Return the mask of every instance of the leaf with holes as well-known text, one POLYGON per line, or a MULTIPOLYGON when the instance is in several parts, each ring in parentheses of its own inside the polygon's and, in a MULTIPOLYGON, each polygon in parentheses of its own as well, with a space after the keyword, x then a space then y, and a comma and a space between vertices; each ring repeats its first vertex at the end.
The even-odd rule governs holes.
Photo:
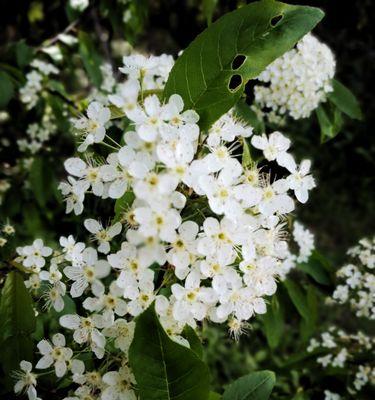
POLYGON ((246 82, 258 76, 265 68, 269 64, 290 49, 323 18, 324 13, 318 8, 303 6, 294 6, 271 0, 265 0, 249 4, 223 16, 211 25, 192 42, 175 63, 165 87, 164 94, 165 100, 175 93, 181 95, 184 101, 186 109, 194 109, 200 116, 200 125, 202 129, 206 129, 237 102, 244 90, 246 82))
POLYGON ((209 377, 208 368, 193 351, 172 341, 165 332, 158 319, 154 309, 154 305, 152 305, 138 317, 133 341, 129 351, 129 362, 135 376, 141 400, 207 400, 209 395, 209 377))

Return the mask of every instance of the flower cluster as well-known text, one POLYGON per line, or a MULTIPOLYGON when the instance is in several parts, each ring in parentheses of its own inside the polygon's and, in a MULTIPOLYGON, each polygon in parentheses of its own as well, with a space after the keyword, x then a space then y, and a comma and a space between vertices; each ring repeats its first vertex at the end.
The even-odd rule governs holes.
POLYGON ((40 94, 43 89, 43 83, 44 79, 52 74, 58 74, 59 70, 53 65, 44 61, 36 59, 31 62, 30 66, 34 69, 26 75, 26 82, 25 86, 20 89, 20 97, 22 102, 26 104, 27 109, 31 109, 34 108, 39 99, 40 94))
POLYGON ((285 257, 281 262, 278 275, 281 280, 284 280, 289 272, 294 268, 295 268, 298 263, 307 262, 312 253, 315 248, 314 241, 314 235, 298 221, 294 221, 293 225, 292 234, 291 238, 298 249, 297 253, 291 251, 289 248, 285 257))
POLYGON ((44 111, 44 113, 40 123, 33 123, 29 125, 26 131, 27 138, 17 140, 18 146, 21 152, 28 152, 33 155, 40 151, 43 146, 57 130, 57 126, 55 120, 52 110, 48 105, 44 111))
POLYGON ((370 337, 359 331, 354 334, 349 334, 335 327, 331 327, 328 331, 322 333, 319 340, 314 338, 310 340, 310 343, 307 349, 308 352, 317 352, 320 354, 315 361, 324 368, 331 368, 346 369, 349 383, 347 387, 348 392, 352 394, 359 392, 366 384, 375 385, 375 367, 372 355, 375 349, 375 342, 374 338, 370 337), (363 357, 364 354, 369 354, 370 357, 363 357), (347 369, 348 363, 351 366, 347 369))
POLYGON ((342 267, 337 271, 336 275, 339 281, 339 285, 336 288, 332 296, 332 300, 341 304, 348 303, 355 312, 358 317, 363 317, 371 319, 375 319, 375 277, 374 273, 375 263, 375 237, 360 240, 358 245, 352 248, 348 251, 348 255, 352 258, 352 262, 342 267))
POLYGON ((254 87, 256 105, 262 109, 266 108, 271 109, 271 116, 289 116, 295 119, 306 118, 317 108, 319 104, 325 100, 327 93, 332 91, 331 81, 335 73, 335 58, 328 46, 322 43, 315 37, 311 34, 307 34, 297 45, 296 47, 274 61, 258 76, 258 80, 266 85, 260 84, 254 87))
MULTIPOLYGON (((199 115, 194 110, 185 110, 182 98, 175 93, 163 103, 155 93, 163 86, 172 65, 170 56, 148 57, 134 55, 124 58, 124 67, 120 69, 127 77, 103 103, 97 99, 89 104, 87 113, 73 122, 81 141, 78 149, 82 156, 66 160, 65 167, 70 176, 59 186, 66 200, 66 211, 82 214, 86 194, 116 201, 116 216, 106 225, 100 221, 100 214, 84 220, 84 225, 90 235, 91 245, 78 241, 72 236, 60 238, 60 248, 54 251, 37 238, 31 246, 19 247, 16 261, 30 274, 26 284, 34 294, 44 299, 46 307, 61 312, 60 325, 72 334, 74 346, 83 346, 101 361, 110 344, 122 351, 122 356, 113 360, 114 370, 102 375, 97 371, 86 371, 86 366, 80 362, 73 368, 73 360, 79 360, 65 343, 64 336, 52 337, 52 344, 44 339, 38 345, 42 358, 35 367, 44 369, 53 366, 57 376, 68 374, 79 386, 75 393, 75 399, 94 394, 104 400, 116 398, 136 399, 133 389, 135 381, 127 363, 127 353, 133 337, 134 319, 154 302, 163 327, 172 339, 184 345, 189 344, 181 335, 186 324, 194 328, 203 320, 227 324, 234 336, 239 335, 252 315, 266 312, 265 297, 276 292, 276 280, 287 272, 284 263, 291 255, 286 238, 285 216, 295 209, 293 193, 298 201, 305 203, 315 183, 309 172, 311 162, 304 160, 299 166, 289 151, 290 140, 279 132, 255 137, 251 127, 240 121, 232 111, 222 117, 207 132, 199 130, 199 115), (252 145, 262 151, 266 160, 277 162, 285 171, 285 177, 276 179, 243 156, 243 147, 252 145), (114 113, 126 121, 127 128, 119 144, 110 134, 114 113), (67 295, 80 303, 80 314, 64 312, 67 295), (110 150, 106 158, 99 157, 95 150, 99 144, 110 150)), ((294 234, 303 254, 308 255, 311 245, 304 230, 297 227, 294 234)))

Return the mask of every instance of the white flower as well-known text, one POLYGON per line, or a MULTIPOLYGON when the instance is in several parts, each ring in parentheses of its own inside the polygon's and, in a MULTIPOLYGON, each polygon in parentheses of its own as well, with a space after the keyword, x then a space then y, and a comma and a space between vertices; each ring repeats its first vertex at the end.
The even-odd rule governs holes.
POLYGON ((134 54, 132 55, 123 57, 123 61, 124 67, 119 68, 124 74, 128 74, 130 78, 135 79, 143 78, 148 75, 152 75, 157 73, 158 59, 157 57, 149 56, 151 57, 146 57, 140 54, 134 54))
POLYGON ((135 322, 133 321, 127 321, 123 319, 116 319, 113 325, 103 330, 103 334, 107 337, 114 338, 114 344, 116 348, 118 348, 126 354, 128 351, 134 336, 135 322))
POLYGON ((82 264, 82 255, 83 251, 85 248, 85 244, 82 242, 76 242, 73 236, 69 235, 66 239, 66 237, 60 237, 59 241, 63 251, 65 260, 70 261, 73 266, 81 266, 82 264))
POLYGON ((173 294, 176 299, 176 301, 173 306, 173 315, 176 320, 182 322, 187 322, 192 318, 200 321, 204 319, 210 306, 216 302, 217 298, 213 288, 203 287, 200 286, 200 273, 193 271, 186 278, 184 287, 179 284, 173 284, 171 288, 173 294))
POLYGON ((90 185, 87 181, 76 181, 73 177, 69 176, 68 178, 68 182, 61 182, 58 187, 61 191, 64 197, 66 197, 65 202, 66 200, 66 213, 70 213, 72 210, 77 215, 81 214, 83 210, 83 202, 85 197, 85 193, 88 189, 90 185))
POLYGON ((157 209, 155 210, 149 207, 139 207, 134 210, 135 219, 139 224, 139 232, 146 237, 149 236, 158 236, 162 241, 172 242, 175 236, 175 230, 181 225, 181 216, 175 209, 157 209))
POLYGON ((148 279, 148 277, 142 277, 136 286, 132 285, 125 288, 124 297, 130 299, 128 306, 128 312, 133 316, 137 316, 143 312, 151 304, 155 297, 154 294, 154 286, 153 281, 148 279))
POLYGON ((78 147, 78 151, 82 152, 86 150, 88 146, 94 143, 99 143, 103 141, 105 136, 105 125, 110 119, 110 109, 97 102, 93 102, 89 104, 87 111, 87 117, 83 116, 75 121, 75 128, 82 132, 84 139, 83 143, 78 147))
POLYGON ((215 287, 215 291, 219 294, 219 300, 220 304, 216 310, 216 315, 218 319, 222 321, 227 319, 229 315, 233 314, 238 320, 247 320, 256 313, 261 314, 266 313, 266 305, 264 299, 260 297, 253 288, 244 286, 241 279, 238 275, 233 275, 229 281, 225 276, 218 276, 215 287))
POLYGON ((73 339, 79 344, 90 343, 91 349, 95 354, 97 358, 101 359, 104 355, 104 350, 106 341, 104 336, 97 328, 103 328, 110 323, 106 321, 102 317, 98 315, 94 315, 91 317, 81 317, 77 315, 73 314, 67 314, 60 317, 59 321, 60 325, 66 328, 74 331, 73 335, 73 339))
POLYGON ((174 266, 175 266, 175 275, 180 279, 184 279, 188 272, 188 268, 191 263, 192 255, 196 254, 196 237, 199 230, 199 226, 195 222, 191 221, 187 221, 182 223, 178 229, 178 233, 174 240, 171 244, 171 248, 167 255, 168 262, 174 266))
POLYGON ((85 188, 85 191, 91 187, 93 192, 96 196, 102 196, 104 192, 104 187, 103 178, 100 172, 101 170, 99 166, 95 166, 93 161, 89 161, 87 164, 79 158, 75 157, 67 159, 64 163, 64 166, 67 172, 72 175, 79 178, 80 185, 85 188))
POLYGON ((110 241, 121 232, 122 226, 120 222, 118 222, 111 226, 107 228, 103 228, 101 223, 93 219, 85 219, 84 224, 85 228, 91 233, 93 234, 94 239, 98 241, 99 244, 98 251, 105 254, 109 253, 110 249, 110 241))
POLYGON ((266 182, 263 188, 263 193, 262 198, 258 206, 261 213, 266 216, 270 216, 276 213, 283 214, 289 213, 294 210, 294 203, 291 197, 287 196, 287 192, 289 188, 288 182, 284 179, 279 179, 271 184, 266 182))
POLYGON ((70 361, 73 355, 73 351, 69 347, 65 347, 66 341, 64 335, 60 333, 53 335, 52 340, 53 347, 47 340, 41 340, 37 346, 39 350, 43 357, 40 359, 36 365, 36 368, 40 369, 44 369, 49 368, 53 364, 55 369, 55 373, 58 378, 64 376, 67 371, 67 365, 70 361))
POLYGON ((166 121, 167 119, 171 125, 176 126, 181 126, 184 124, 196 124, 199 119, 199 115, 193 110, 187 110, 183 112, 184 107, 184 103, 182 98, 179 94, 174 94, 170 96, 167 104, 165 105, 164 110, 163 116, 166 121))
POLYGON ((232 113, 225 114, 218 120, 213 124, 208 133, 207 144, 212 147, 216 147, 220 145, 222 141, 231 142, 237 137, 248 137, 252 135, 253 131, 253 127, 243 125, 241 122, 235 119, 232 113))
POLYGON ((137 106, 138 102, 138 98, 140 90, 140 85, 138 80, 131 79, 117 86, 117 93, 113 95, 108 96, 109 101, 117 107, 121 109, 126 113, 129 111, 133 111, 137 106))
POLYGON ((288 183, 290 188, 294 191, 295 195, 299 202, 306 203, 308 199, 308 192, 316 186, 314 178, 310 174, 311 160, 303 160, 298 168, 294 166, 288 168, 291 173, 287 178, 288 183))
POLYGON ((282 165, 282 158, 290 147, 290 140, 281 133, 277 131, 269 135, 268 139, 264 133, 262 136, 253 136, 251 139, 251 143, 254 147, 263 151, 264 156, 268 161, 272 161, 276 160, 279 165, 282 165))
POLYGON ((45 257, 52 255, 52 249, 44 245, 43 241, 40 239, 36 239, 32 245, 23 247, 22 254, 25 257, 22 264, 27 268, 34 268, 41 269, 45 264, 45 257))
POLYGON ((102 400, 136 400, 137 398, 133 389, 132 388, 135 383, 135 379, 129 368, 127 366, 123 366, 117 371, 110 371, 103 375, 103 382, 108 385, 103 391, 101 397, 102 400))
POLYGON ((96 250, 92 248, 86 248, 82 254, 82 258, 83 266, 68 266, 64 268, 64 274, 70 279, 74 281, 71 287, 70 292, 72 297, 80 297, 86 288, 90 286, 92 291, 95 295, 99 295, 104 292, 104 286, 100 279, 106 277, 110 271, 110 266, 106 260, 98 260, 98 258, 96 250))
POLYGON ((123 242, 120 250, 115 254, 108 255, 108 260, 113 268, 122 270, 116 282, 118 287, 126 291, 129 286, 136 287, 138 286, 138 281, 145 280, 153 281, 154 272, 147 267, 152 264, 153 260, 149 258, 149 255, 145 248, 139 250, 133 245, 127 242, 123 242))
POLYGON ((37 375, 31 372, 32 370, 32 364, 29 362, 24 360, 20 362, 20 367, 21 371, 16 371, 13 376, 18 379, 14 387, 14 391, 17 395, 23 392, 27 394, 29 400, 37 400, 37 393, 35 388, 37 384, 37 375))
MULTIPOLYGON (((123 291, 118 285, 117 287, 116 281, 113 281, 110 286, 109 294, 102 294, 97 297, 87 297, 83 303, 83 307, 91 311, 98 311, 96 312, 104 311, 104 313, 110 313, 114 313, 120 316, 126 315, 127 307, 126 302, 122 299, 123 291)), ((107 314, 105 318, 112 318, 107 314)))
POLYGON ((156 95, 152 95, 147 97, 144 101, 143 109, 137 108, 127 113, 129 119, 135 123, 137 127, 137 132, 141 139, 148 142, 152 142, 156 140, 159 134, 160 127, 164 124, 163 117, 163 108, 160 103, 160 101, 156 95))
POLYGON ((232 257, 235 246, 246 242, 248 231, 237 225, 227 218, 223 218, 220 222, 214 218, 210 217, 205 219, 203 225, 204 233, 202 233, 202 237, 198 240, 198 245, 197 249, 200 254, 207 256, 216 256, 218 260, 225 260, 229 257, 232 257))
POLYGON ((45 292, 44 291, 43 297, 46 301, 46 305, 48 308, 52 305, 57 312, 63 311, 64 305, 64 301, 63 297, 66 292, 66 286, 62 281, 61 283, 62 276, 61 272, 58 270, 58 266, 55 264, 51 264, 49 271, 41 271, 39 274, 41 280, 47 281, 51 284, 45 292))

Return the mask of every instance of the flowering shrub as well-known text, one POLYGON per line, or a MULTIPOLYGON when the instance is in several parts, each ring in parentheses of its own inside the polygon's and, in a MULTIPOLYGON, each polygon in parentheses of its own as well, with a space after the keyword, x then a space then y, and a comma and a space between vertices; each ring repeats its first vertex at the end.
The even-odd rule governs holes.
POLYGON ((374 275, 372 271, 375 265, 375 257, 374 250, 375 238, 369 239, 361 239, 358 245, 348 250, 348 255, 352 258, 353 262, 341 267, 336 274, 340 284, 336 288, 332 295, 332 300, 341 304, 348 303, 358 317, 365 317, 373 320, 375 317, 375 292, 374 275))
MULTIPOLYGON (((337 133, 324 118, 323 102, 335 113, 361 118, 357 102, 345 86, 334 80, 335 60, 332 52, 309 33, 324 15, 319 9, 265 0, 249 4, 223 16, 196 38, 176 59, 170 55, 150 56, 122 47, 123 66, 101 61, 88 33, 75 29, 87 15, 93 15, 99 42, 105 42, 95 8, 89 1, 71 1, 67 5, 68 13, 78 17, 63 31, 27 55, 26 78, 18 88, 23 111, 33 116, 22 137, 12 141, 17 144, 20 158, 6 180, 1 180, 0 195, 10 204, 7 191, 16 192, 16 178, 12 188, 9 177, 30 171, 26 189, 34 194, 40 212, 34 209, 26 236, 7 219, 1 229, 0 248, 4 255, 4 275, 0 309, 3 381, 5 394, 25 395, 31 400, 45 398, 50 393, 60 399, 131 400, 269 398, 273 390, 278 399, 294 395, 293 385, 300 380, 285 373, 291 360, 274 357, 274 350, 296 336, 296 320, 301 346, 308 347, 305 357, 317 356, 316 364, 344 369, 359 345, 372 350, 372 339, 360 333, 347 335, 334 329, 307 344, 318 324, 318 301, 323 302, 323 292, 332 289, 332 269, 315 248, 314 234, 294 218, 298 204, 306 204, 316 183, 311 171, 311 160, 293 156, 293 144, 283 117, 307 118, 315 109, 325 138, 337 133), (211 387, 206 347, 214 345, 209 332, 219 332, 223 325, 234 347, 251 328, 262 337, 268 364, 251 366, 253 371, 225 387, 211 387), (62 61, 74 64, 78 50, 85 70, 79 69, 65 73, 72 83, 60 79, 62 61), (41 215, 57 223, 52 237, 37 226, 41 215), (254 106, 245 103, 245 86, 251 80, 256 78, 254 106), (73 147, 69 154, 58 154, 61 131, 73 147), (295 311, 290 328, 285 317, 286 306, 295 311), (65 202, 66 217, 51 208, 65 202), (278 383, 270 369, 278 369, 278 383), (328 348, 334 353, 321 355, 328 348), (65 167, 57 173, 59 162, 65 167)), ((349 394, 355 393, 374 380, 370 362, 350 373, 349 394)), ((124 23, 137 18, 138 2, 119 2, 124 23)), ((351 250, 366 266, 372 265, 371 243, 363 242, 367 250, 351 250)), ((315 391, 327 399, 340 397, 320 384, 315 391)), ((352 286, 362 290, 371 288, 371 274, 363 276, 366 283, 352 286)), ((4 139, 2 146, 9 147, 11 142, 4 139)), ((11 211, 6 216, 24 215, 11 211)), ((340 286, 332 294, 337 299, 340 286)))

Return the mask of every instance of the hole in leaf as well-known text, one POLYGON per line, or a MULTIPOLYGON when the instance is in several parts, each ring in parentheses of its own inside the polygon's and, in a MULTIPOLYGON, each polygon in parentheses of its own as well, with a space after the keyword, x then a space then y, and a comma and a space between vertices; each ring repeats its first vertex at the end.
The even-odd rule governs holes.
POLYGON ((229 91, 230 89, 233 93, 235 91, 241 86, 242 82, 242 76, 237 74, 234 75, 233 74, 229 82, 229 91))
POLYGON ((235 70, 239 69, 242 66, 246 59, 246 56, 239 54, 233 60, 232 65, 232 69, 235 70))
POLYGON ((276 27, 277 24, 282 20, 283 16, 284 15, 278 15, 274 17, 273 17, 270 22, 270 23, 272 27, 276 27))

